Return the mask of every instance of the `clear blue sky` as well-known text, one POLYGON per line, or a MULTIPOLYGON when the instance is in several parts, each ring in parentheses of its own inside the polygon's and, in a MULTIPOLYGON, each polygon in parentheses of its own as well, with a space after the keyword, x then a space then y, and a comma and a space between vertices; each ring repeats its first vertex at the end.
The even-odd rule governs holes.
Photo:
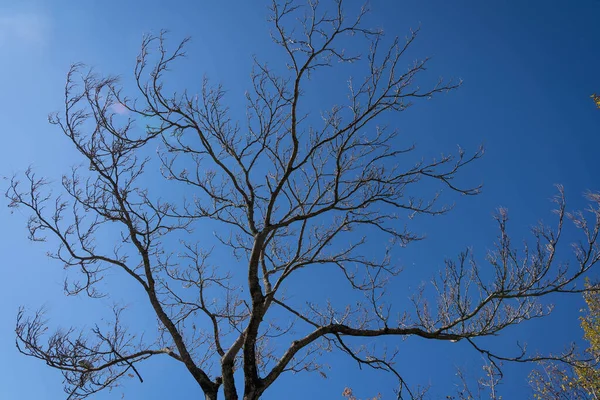
MULTIPOLYGON (((466 181, 485 184, 483 195, 459 200, 452 214, 438 219, 418 219, 411 227, 427 234, 429 238, 399 255, 407 267, 406 279, 413 287, 430 278, 446 257, 453 257, 469 245, 482 257, 492 245, 496 234, 491 214, 499 205, 509 208, 516 240, 540 218, 548 218, 554 183, 563 183, 572 206, 584 206, 581 195, 586 189, 600 190, 598 151, 600 144, 600 110, 596 110, 589 96, 600 89, 600 31, 598 27, 600 0, 399 1, 373 0, 371 21, 391 35, 405 35, 410 27, 422 26, 413 56, 433 56, 427 76, 464 79, 464 85, 457 91, 420 104, 393 121, 410 143, 414 141, 426 156, 455 150, 457 143, 469 150, 485 143, 486 157, 462 176, 466 181)), ((60 109, 66 71, 71 63, 79 60, 96 67, 99 72, 130 76, 142 34, 167 28, 174 40, 189 35, 193 37, 182 72, 200 79, 203 74, 228 88, 233 106, 242 105, 252 56, 277 60, 269 41, 264 1, 113 1, 20 0, 0 2, 0 122, 3 144, 0 148, 0 175, 7 176, 32 164, 39 172, 56 179, 72 165, 80 163, 58 131, 47 124, 47 113, 60 109)), ((14 346, 14 320, 19 304, 32 308, 46 304, 53 323, 90 326, 111 302, 62 297, 62 266, 46 258, 44 244, 30 244, 26 238, 24 213, 0 209, 3 288, 0 299, 0 399, 63 399, 60 373, 35 360, 20 356, 14 346)), ((479 374, 480 357, 465 346, 410 340, 397 343, 401 350, 399 369, 410 384, 431 384, 434 399, 453 392, 455 366, 464 367, 471 376, 479 374)), ((395 381, 389 376, 358 371, 353 362, 331 355, 329 380, 310 375, 289 376, 266 393, 265 399, 339 398, 344 386, 352 386, 361 397, 381 391, 388 395, 395 381)), ((563 345, 582 336, 577 321, 582 302, 577 296, 552 298, 558 306, 553 317, 508 330, 501 340, 504 345, 527 341, 532 349, 560 351, 563 345)), ((155 359, 139 367, 147 382, 126 381, 124 387, 96 396, 100 399, 120 398, 122 392, 128 399, 199 398, 200 390, 182 368, 169 360, 155 359)), ((503 389, 506 400, 529 397, 526 378, 529 367, 509 367, 503 389)), ((129 297, 121 290, 117 298, 136 310, 130 325, 152 326, 154 320, 135 295, 129 297)), ((408 295, 399 291, 398 298, 403 302, 408 295)))

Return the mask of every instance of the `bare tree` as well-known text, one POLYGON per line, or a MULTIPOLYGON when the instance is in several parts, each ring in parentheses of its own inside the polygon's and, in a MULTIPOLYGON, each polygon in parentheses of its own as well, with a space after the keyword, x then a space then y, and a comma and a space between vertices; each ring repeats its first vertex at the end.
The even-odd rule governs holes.
POLYGON ((392 261, 391 252, 422 237, 401 226, 402 220, 419 214, 440 215, 450 210, 438 202, 439 194, 423 195, 432 185, 464 195, 476 195, 480 187, 462 187, 454 182, 459 171, 482 155, 482 149, 406 165, 413 147, 400 147, 397 132, 377 124, 385 114, 403 112, 415 102, 455 88, 460 84, 441 81, 426 90, 415 84, 429 60, 416 61, 406 68, 403 58, 418 34, 415 30, 405 40, 385 38, 381 30, 365 28, 363 21, 368 9, 360 8, 352 18, 345 14, 342 0, 323 5, 314 0, 301 4, 290 0, 271 4, 272 38, 287 57, 285 68, 274 69, 256 60, 247 99, 247 122, 237 123, 224 102, 225 90, 204 80, 199 91, 171 93, 163 86, 169 69, 184 55, 186 40, 169 52, 163 34, 145 37, 134 70, 138 99, 126 97, 115 77, 101 77, 77 64, 70 69, 65 89, 64 112, 51 116, 50 122, 59 127, 90 168, 76 168, 62 178, 62 196, 51 195, 48 181, 29 170, 20 178, 14 177, 7 193, 11 206, 30 210, 28 225, 31 240, 58 239, 59 246, 51 256, 80 272, 83 280, 65 284, 67 294, 107 295, 97 285, 107 270, 118 270, 141 287, 158 319, 157 340, 143 341, 141 335, 130 334, 120 323, 121 310, 117 308, 111 328, 96 327, 89 332, 62 329, 48 337, 43 313, 18 315, 16 334, 20 351, 62 371, 69 398, 80 399, 114 385, 124 375, 141 377, 135 365, 150 357, 162 355, 184 364, 208 399, 216 399, 221 390, 225 399, 257 399, 286 371, 319 371, 324 352, 339 351, 364 366, 393 372, 399 380, 398 398, 417 398, 394 367, 394 352, 359 345, 362 338, 416 336, 427 340, 466 341, 491 362, 562 359, 569 355, 539 356, 520 348, 517 354, 498 354, 482 346, 477 338, 499 334, 504 328, 549 314, 538 301, 551 293, 581 292, 574 283, 599 261, 600 195, 590 193, 592 223, 581 213, 567 214, 561 188, 556 199, 558 226, 534 228, 534 245, 520 249, 512 245, 506 230, 507 214, 501 210, 497 217, 500 233, 496 248, 482 264, 468 252, 447 263, 432 285, 413 293, 414 308, 398 311, 385 293, 401 268, 392 261), (364 78, 348 80, 348 103, 323 111, 311 109, 302 96, 312 74, 340 63, 356 63, 364 67, 364 78), (301 269, 317 278, 329 267, 339 270, 341 281, 360 296, 319 304, 285 296, 301 269), (576 263, 560 263, 556 254, 565 218, 570 218, 583 234, 583 242, 574 246, 576 263), (220 245, 237 258, 230 267, 210 258, 210 249, 199 242, 194 230, 207 226, 216 229, 220 245), (159 194, 146 174, 156 162, 161 164, 162 178, 182 187, 183 199, 159 194), (342 48, 348 40, 368 42, 367 52, 362 57, 342 48), (115 116, 115 105, 129 111, 126 123, 115 116), (100 235, 107 230, 116 239, 111 250, 100 235), (379 250, 369 237, 390 238, 379 250), (149 122, 143 132, 137 129, 136 118, 149 122), (159 143, 158 157, 150 151, 159 143))

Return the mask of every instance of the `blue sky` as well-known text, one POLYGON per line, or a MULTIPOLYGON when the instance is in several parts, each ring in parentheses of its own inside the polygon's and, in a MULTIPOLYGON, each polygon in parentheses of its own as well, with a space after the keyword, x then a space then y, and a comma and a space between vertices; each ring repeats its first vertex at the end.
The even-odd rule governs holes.
MULTIPOLYGON (((487 155, 461 176, 465 182, 485 184, 483 194, 473 198, 459 198, 453 213, 436 219, 418 218, 411 227, 429 237, 398 255, 406 267, 406 285, 413 287, 428 279, 445 261, 471 245, 482 258, 497 236, 491 213, 500 205, 509 209, 514 236, 518 241, 539 218, 549 219, 554 183, 563 183, 572 208, 585 206, 581 196, 586 189, 600 190, 597 177, 600 114, 588 96, 599 91, 600 32, 597 28, 600 0, 559 1, 470 1, 420 0, 394 1, 372 0, 371 23, 385 28, 387 34, 404 36, 410 27, 422 27, 410 57, 433 56, 425 79, 435 79, 439 76, 465 80, 460 90, 420 103, 393 121, 408 143, 416 143, 421 155, 428 156, 455 150, 458 144, 471 151, 484 143, 487 155)), ((129 79, 142 34, 169 28, 173 41, 191 35, 188 58, 175 75, 198 78, 189 86, 197 85, 204 74, 228 88, 232 107, 243 105, 243 94, 248 86, 252 54, 264 60, 279 60, 269 40, 264 2, 218 1, 44 1, 0 2, 0 91, 0 115, 4 144, 0 149, 0 174, 8 176, 33 164, 39 172, 56 179, 72 165, 80 162, 57 130, 47 124, 47 113, 60 109, 65 75, 71 62, 83 61, 103 73, 115 73, 129 79)), ((13 322, 19 305, 35 308, 46 304, 52 323, 90 326, 112 302, 62 297, 63 267, 45 257, 46 246, 27 242, 24 213, 0 210, 3 289, 0 304, 0 399, 63 399, 60 374, 37 361, 19 355, 14 346, 13 322)), ((433 398, 452 393, 455 367, 461 366, 471 375, 480 374, 480 357, 461 343, 454 345, 410 339, 396 342, 401 348, 400 370, 410 384, 432 384, 433 398)), ((352 386, 362 397, 380 391, 387 397, 394 382, 390 376, 359 371, 352 362, 335 356, 328 357, 329 379, 308 375, 288 376, 265 394, 265 399, 339 398, 344 386, 352 386)), ((509 330, 499 339, 503 346, 526 340, 532 348, 556 351, 581 336, 577 318, 583 302, 577 296, 552 298, 557 305, 554 316, 509 330)), ((128 381, 114 392, 97 395, 98 399, 121 398, 191 398, 201 393, 184 369, 168 360, 155 359, 140 367, 146 383, 128 381)), ((130 324, 150 328, 154 321, 134 290, 128 293, 126 284, 113 277, 119 289, 116 297, 136 311, 130 324)), ((525 378, 529 367, 507 367, 507 378, 502 388, 506 399, 529 397, 525 378)), ((399 291, 399 302, 409 295, 399 291)))

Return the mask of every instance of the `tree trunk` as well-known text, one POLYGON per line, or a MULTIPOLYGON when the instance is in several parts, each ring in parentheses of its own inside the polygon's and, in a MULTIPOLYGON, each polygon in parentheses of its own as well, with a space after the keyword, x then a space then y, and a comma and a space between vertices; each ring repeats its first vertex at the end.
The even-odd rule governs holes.
POLYGON ((216 391, 212 391, 208 392, 209 391, 205 392, 205 400, 217 400, 217 396, 218 392, 216 391))
POLYGON ((263 392, 264 392, 264 388, 260 386, 247 386, 245 389, 245 394, 244 392, 243 400, 256 400, 260 399, 263 392))

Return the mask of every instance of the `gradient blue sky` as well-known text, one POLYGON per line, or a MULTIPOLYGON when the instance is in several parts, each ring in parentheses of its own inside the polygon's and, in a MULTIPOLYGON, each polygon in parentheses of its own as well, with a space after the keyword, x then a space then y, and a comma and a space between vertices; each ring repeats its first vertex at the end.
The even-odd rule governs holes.
MULTIPOLYGON (((425 156, 455 150, 457 144, 473 150, 482 142, 486 148, 486 157, 462 176, 465 181, 485 184, 483 195, 459 200, 453 213, 441 218, 416 220, 413 228, 429 237, 400 255, 407 268, 407 285, 415 286, 428 279, 447 257, 453 257, 469 245, 482 257, 492 245, 496 235, 491 213, 499 206, 509 208, 514 236, 518 239, 540 218, 548 218, 554 183, 563 183, 572 207, 583 207, 582 194, 586 189, 599 190, 598 164, 600 110, 595 109, 589 94, 600 90, 600 31, 598 27, 600 0, 520 0, 475 1, 417 0, 395 1, 373 0, 370 20, 391 35, 405 35, 410 27, 422 27, 411 56, 433 56, 427 76, 435 80, 439 75, 465 80, 460 90, 417 105, 394 121, 409 142, 415 142, 425 156)), ((72 165, 80 163, 58 131, 47 124, 47 113, 60 109, 66 71, 72 62, 83 61, 103 73, 114 73, 129 78, 142 34, 169 28, 173 40, 189 35, 193 37, 182 71, 199 79, 204 74, 228 88, 233 106, 242 105, 252 56, 277 60, 269 41, 264 1, 125 1, 7 0, 0 2, 0 122, 3 144, 0 148, 0 175, 8 176, 32 164, 47 176, 57 178, 72 165)), ((43 363, 19 355, 14 346, 13 323, 19 304, 34 308, 46 304, 54 323, 89 325, 112 303, 62 297, 63 270, 60 265, 46 258, 44 245, 26 241, 25 214, 1 208, 0 213, 3 288, 0 297, 0 399, 62 399, 61 373, 45 367, 43 363)), ((399 369, 410 384, 432 384, 432 398, 452 393, 456 366, 465 368, 469 377, 480 374, 480 357, 461 344, 439 344, 413 339, 399 343, 401 351, 399 369)), ((265 394, 266 399, 340 398, 344 386, 352 386, 361 397, 381 391, 387 399, 394 382, 390 376, 359 371, 351 361, 333 356, 326 360, 330 365, 329 379, 308 375, 288 376, 265 394)), ((558 306, 553 317, 509 330, 501 340, 502 346, 527 341, 531 348, 558 351, 565 344, 582 336, 577 321, 582 302, 578 296, 552 298, 558 306)), ((128 399, 177 398, 200 398, 199 388, 179 365, 159 358, 139 367, 147 382, 128 381, 114 392, 97 395, 98 400, 124 397, 128 399)), ((502 390, 506 399, 529 398, 526 376, 529 366, 509 367, 502 390)), ((139 305, 131 321, 142 326, 152 326, 154 318, 139 305)), ((135 306, 140 297, 123 295, 119 300, 135 306)), ((399 292, 399 300, 409 295, 399 292)))

